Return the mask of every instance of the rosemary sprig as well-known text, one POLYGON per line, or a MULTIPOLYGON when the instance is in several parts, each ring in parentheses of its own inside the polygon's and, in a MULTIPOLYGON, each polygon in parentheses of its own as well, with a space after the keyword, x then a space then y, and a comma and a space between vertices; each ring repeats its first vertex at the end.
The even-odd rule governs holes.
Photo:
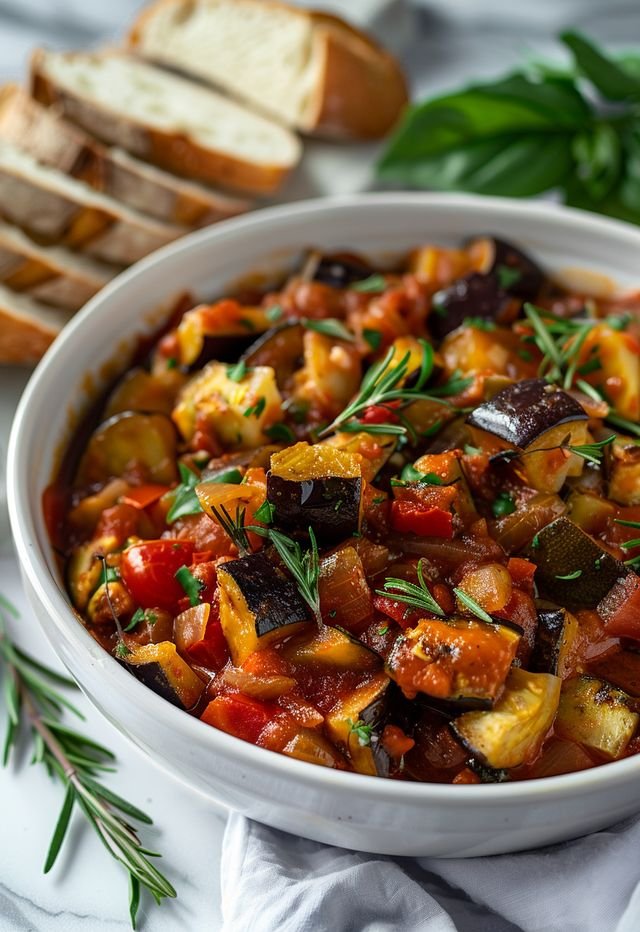
POLYGON ((159 905, 164 898, 177 896, 173 886, 148 859, 161 855, 144 847, 129 819, 148 825, 152 822, 146 814, 105 787, 98 778, 102 773, 113 772, 114 754, 87 736, 68 727, 63 721, 64 708, 83 719, 82 713, 68 700, 58 687, 77 688, 72 681, 43 665, 12 643, 7 632, 9 615, 18 620, 19 614, 13 605, 0 594, 0 669, 4 683, 4 693, 8 716, 8 723, 2 756, 4 766, 17 748, 28 727, 32 743, 32 764, 42 764, 50 776, 59 779, 65 788, 65 796, 45 860, 44 873, 49 872, 55 863, 67 833, 74 807, 81 811, 108 851, 128 871, 130 892, 129 907, 131 925, 135 929, 141 889, 147 889, 159 905))
POLYGON ((491 624, 495 624, 490 615, 479 605, 477 601, 460 588, 457 587, 452 590, 459 602, 463 604, 470 612, 483 621, 491 624))
POLYGON ((427 611, 440 617, 444 617, 445 613, 430 592, 424 579, 422 568, 423 559, 419 559, 417 566, 418 585, 402 579, 390 577, 386 578, 382 590, 376 590, 376 594, 402 602, 412 607, 427 611))
POLYGON ((597 465, 601 464, 604 454, 605 448, 614 442, 616 438, 616 434, 612 434, 607 438, 601 441, 582 445, 568 445, 566 449, 588 461, 597 465))
MULTIPOLYGON (((452 380, 453 384, 440 386, 427 392, 423 389, 433 370, 433 348, 424 340, 419 340, 422 350, 422 361, 415 384, 408 386, 404 384, 409 372, 411 354, 408 350, 398 362, 394 363, 394 348, 390 347, 383 359, 369 369, 363 379, 357 395, 331 423, 319 433, 321 438, 339 429, 344 429, 344 425, 356 421, 359 430, 366 432, 372 427, 377 428, 381 425, 370 425, 356 420, 370 407, 387 407, 391 405, 391 410, 396 417, 400 417, 398 402, 405 406, 417 400, 433 400, 444 405, 450 405, 443 396, 454 394, 464 389, 471 381, 454 376, 452 380)), ((407 423, 397 424, 395 433, 407 432, 407 423)), ((353 431, 357 428, 349 427, 353 431)))
POLYGON ((274 546, 286 568, 293 577, 300 594, 312 611, 318 624, 322 625, 318 584, 319 580, 319 558, 316 538, 312 528, 308 528, 310 547, 307 551, 303 551, 300 544, 279 531, 257 526, 249 526, 247 529, 269 540, 274 546))
POLYGON ((223 504, 219 508, 215 506, 210 507, 217 521, 237 548, 241 556, 247 556, 251 551, 244 523, 246 508, 236 507, 235 517, 232 517, 227 508, 223 504))
POLYGON ((581 349, 594 323, 594 320, 568 320, 560 318, 547 311, 525 302, 523 309, 533 331, 533 340, 542 354, 542 359, 539 369, 539 375, 551 382, 559 384, 565 389, 571 388, 574 383, 581 349))

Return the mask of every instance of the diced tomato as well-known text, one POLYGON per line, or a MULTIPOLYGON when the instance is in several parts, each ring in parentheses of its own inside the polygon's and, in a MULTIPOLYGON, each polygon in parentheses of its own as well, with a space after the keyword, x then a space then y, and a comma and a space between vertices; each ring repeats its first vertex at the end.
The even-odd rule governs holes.
POLYGON ((530 561, 519 557, 512 557, 508 560, 507 569, 511 576, 514 585, 520 587, 530 594, 533 594, 533 582, 536 569, 536 565, 530 561))
POLYGON ((139 509, 131 504, 121 503, 107 508, 102 512, 95 531, 95 538, 114 537, 118 546, 122 546, 128 537, 137 535, 141 517, 144 518, 139 509))
POLYGON ((399 759, 415 746, 415 740, 407 736, 398 726, 392 725, 386 725, 382 734, 382 744, 384 748, 390 756, 395 759, 399 759))
POLYGON ((478 784, 481 782, 479 776, 469 769, 465 767, 453 778, 452 783, 455 784, 478 784))
POLYGON ((390 618, 403 628, 413 627, 423 615, 419 610, 410 608, 404 603, 398 601, 390 597, 375 595, 373 601, 374 608, 381 612, 390 618))
POLYGON ((228 647, 219 618, 210 617, 207 626, 204 638, 190 646, 187 651, 190 660, 212 670, 219 671, 227 662, 230 658, 228 647))
POLYGON ((391 507, 391 524, 394 530, 400 533, 413 533, 421 536, 438 537, 449 539, 453 538, 453 518, 452 513, 439 508, 421 508, 412 502, 404 501, 393 501, 391 507))
POLYGON ((193 543, 181 540, 163 539, 135 544, 123 552, 120 567, 122 580, 137 604, 143 608, 157 607, 171 609, 176 607, 185 594, 181 584, 174 578, 176 572, 184 565, 190 565, 194 549, 193 543))
POLYGON ((158 500, 169 490, 170 486, 150 483, 136 487, 132 487, 122 496, 121 501, 140 509, 144 509, 158 500))
POLYGON ((255 744, 264 728, 284 712, 279 706, 253 699, 242 694, 229 694, 219 696, 210 702, 201 717, 202 721, 219 729, 244 740, 255 744))
POLYGON ((503 609, 494 612, 495 617, 510 621, 519 626, 524 632, 518 648, 517 657, 521 662, 526 663, 533 648, 538 619, 536 607, 532 596, 520 589, 513 588, 510 599, 503 609))

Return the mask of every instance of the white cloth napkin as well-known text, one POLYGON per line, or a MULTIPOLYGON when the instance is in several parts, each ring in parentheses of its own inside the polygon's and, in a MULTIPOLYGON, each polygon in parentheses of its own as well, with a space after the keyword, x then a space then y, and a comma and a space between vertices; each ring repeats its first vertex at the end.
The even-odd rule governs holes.
POLYGON ((474 859, 396 859, 353 852, 297 838, 232 814, 227 824, 222 853, 222 888, 223 932, 555 932, 638 932, 640 925, 640 819, 627 820, 611 828, 577 840, 531 852, 474 859))

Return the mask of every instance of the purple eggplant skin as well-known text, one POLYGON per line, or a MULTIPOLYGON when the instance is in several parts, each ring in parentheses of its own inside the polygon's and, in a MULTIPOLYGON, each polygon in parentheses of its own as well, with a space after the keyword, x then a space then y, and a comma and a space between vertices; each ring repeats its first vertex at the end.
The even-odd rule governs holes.
POLYGON ((584 609, 595 609, 598 603, 607 595, 618 579, 627 575, 631 570, 601 547, 598 542, 565 516, 560 516, 536 534, 526 554, 527 558, 536 564, 535 580, 540 596, 571 610, 584 609))
POLYGON ((305 329, 303 325, 296 321, 288 321, 270 329, 256 339, 246 350, 240 358, 249 367, 269 365, 274 369, 279 388, 283 388, 296 370, 302 365, 304 354, 304 337, 305 329))
POLYGON ((512 300, 505 290, 500 287, 498 280, 495 276, 475 272, 455 281, 449 286, 435 293, 432 300, 432 309, 428 318, 428 327, 433 337, 440 340, 462 325, 465 319, 475 317, 498 322, 512 300))
POLYGON ((313 280, 334 288, 343 289, 369 277, 374 271, 367 261, 355 254, 345 252, 323 255, 317 265, 313 275, 313 280))
POLYGON ((160 664, 154 661, 148 663, 135 665, 123 663, 135 677, 140 682, 163 698, 184 711, 185 707, 160 664))
POLYGON ((528 665, 531 672, 557 675, 560 667, 561 654, 567 619, 567 610, 560 607, 539 608, 537 613, 538 619, 534 647, 528 665))
POLYGON ((565 392, 549 384, 543 379, 527 379, 508 386, 500 391, 490 400, 481 405, 468 415, 467 423, 472 426, 481 429, 498 437, 510 445, 524 449, 549 430, 561 424, 587 420, 587 414, 577 401, 565 392))
POLYGON ((263 637, 278 629, 310 620, 310 609, 301 597, 297 587, 264 553, 256 553, 222 564, 219 569, 220 573, 226 573, 233 579, 242 593, 248 609, 252 616, 257 638, 263 637))
POLYGON ((486 266, 481 270, 486 274, 495 276, 503 288, 511 295, 526 301, 536 301, 545 279, 545 275, 539 266, 524 251, 512 244, 496 237, 488 236, 474 239, 468 246, 473 249, 473 243, 480 241, 487 251, 487 259, 486 266))
POLYGON ((323 546, 331 546, 353 535, 359 528, 362 481, 360 477, 347 478, 329 477, 296 481, 282 478, 269 472, 267 476, 267 500, 275 509, 273 520, 274 526, 285 531, 302 532, 306 533, 311 525, 319 543, 323 546))

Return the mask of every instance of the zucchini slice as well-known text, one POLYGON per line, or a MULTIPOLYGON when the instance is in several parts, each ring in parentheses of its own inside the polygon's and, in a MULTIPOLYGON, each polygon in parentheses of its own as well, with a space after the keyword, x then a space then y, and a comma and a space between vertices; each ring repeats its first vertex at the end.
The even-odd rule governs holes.
POLYGON ((351 693, 337 702, 325 718, 325 727, 330 738, 339 748, 344 748, 357 772, 374 776, 386 776, 389 771, 389 758, 381 744, 381 737, 389 711, 389 678, 383 671, 360 685, 351 693))
POLYGON ((576 618, 564 608, 556 607, 546 607, 538 610, 538 621, 533 652, 528 665, 532 672, 551 673, 563 679, 567 676, 571 651, 578 633, 578 623, 576 618))
POLYGON ((144 414, 130 411, 117 414, 100 424, 91 437, 80 462, 75 482, 76 486, 86 486, 102 484, 113 477, 126 478, 128 472, 132 471, 139 476, 141 469, 146 481, 169 485, 177 479, 176 458, 176 432, 170 419, 162 414, 144 414))
POLYGON ((536 581, 541 595, 554 602, 572 608, 594 608, 611 590, 617 580, 628 575, 628 568, 606 551, 589 535, 568 518, 561 516, 541 530, 534 538, 526 557, 537 564, 536 581))
POLYGON ((297 587, 261 552, 218 565, 218 579, 220 602, 220 621, 234 663, 237 667, 252 653, 295 633, 311 619, 309 609, 300 596, 297 587))
POLYGON ((545 673, 533 673, 514 667, 509 674, 503 694, 491 711, 474 711, 465 713, 451 722, 453 731, 460 741, 482 764, 498 770, 516 767, 532 759, 537 753, 554 721, 560 697, 561 681, 557 676, 545 673))
POLYGON ((204 684, 192 669, 177 653, 175 644, 169 641, 154 644, 149 644, 135 648, 126 658, 125 663, 136 678, 168 701, 183 709, 191 709, 196 705, 204 690, 204 684))
POLYGON ((501 691, 521 638, 520 630, 505 624, 493 624, 462 618, 452 618, 445 621, 440 619, 424 619, 397 639, 388 660, 388 672, 409 700, 421 692, 437 699, 478 708, 491 708, 501 691))
POLYGON ((554 732, 562 737, 575 741, 605 758, 613 760, 622 756, 638 725, 640 716, 629 708, 630 697, 626 693, 607 682, 594 677, 583 675, 567 681, 563 686, 554 732))
POLYGON ((326 545, 335 544, 359 530, 363 484, 360 461, 355 455, 343 452, 325 445, 313 445, 301 442, 272 455, 270 470, 267 477, 267 499, 275 508, 273 521, 276 526, 292 531, 306 531, 311 525, 320 543, 326 545))

